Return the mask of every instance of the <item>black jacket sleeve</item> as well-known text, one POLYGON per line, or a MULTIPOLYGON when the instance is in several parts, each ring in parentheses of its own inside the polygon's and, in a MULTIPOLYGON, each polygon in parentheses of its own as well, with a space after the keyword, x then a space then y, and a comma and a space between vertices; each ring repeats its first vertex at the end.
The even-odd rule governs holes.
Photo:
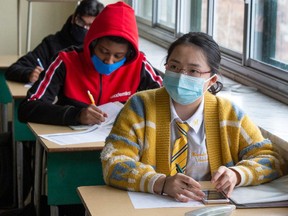
POLYGON ((8 80, 25 83, 29 83, 29 77, 33 70, 39 65, 37 61, 37 58, 39 58, 45 70, 50 65, 51 59, 55 54, 57 50, 51 50, 51 44, 52 46, 51 40, 55 36, 48 36, 32 51, 23 56, 17 61, 10 66, 6 71, 5 74, 5 78, 8 80))
POLYGON ((29 82, 29 77, 31 73, 38 65, 37 58, 39 58, 45 70, 47 69, 51 62, 53 57, 55 57, 59 51, 73 45, 80 45, 73 37, 70 32, 71 22, 72 16, 70 16, 60 31, 56 32, 55 34, 46 36, 38 46, 32 51, 23 56, 16 62, 9 67, 6 71, 5 76, 7 80, 25 83, 29 82))
POLYGON ((63 84, 65 80, 65 66, 63 62, 55 71, 50 83, 45 90, 44 94, 40 97, 32 100, 33 96, 37 89, 42 87, 43 84, 41 82, 45 77, 46 74, 42 73, 39 80, 30 88, 25 99, 21 103, 19 107, 18 114, 19 121, 24 122, 32 122, 45 124, 64 125, 75 125, 79 124, 77 120, 81 110, 84 105, 78 104, 75 106, 68 100, 64 98, 63 93, 63 84), (64 107, 63 103, 67 104, 64 107))
POLYGON ((144 63, 142 63, 141 74, 140 83, 137 91, 147 90, 149 89, 153 89, 157 88, 162 87, 162 74, 156 69, 147 61, 144 63))
POLYGON ((37 64, 33 59, 33 57, 31 53, 28 53, 28 54, 22 57, 16 62, 11 65, 6 71, 5 74, 5 78, 8 80, 25 83, 28 83, 29 81, 29 77, 32 71, 33 71, 37 64))

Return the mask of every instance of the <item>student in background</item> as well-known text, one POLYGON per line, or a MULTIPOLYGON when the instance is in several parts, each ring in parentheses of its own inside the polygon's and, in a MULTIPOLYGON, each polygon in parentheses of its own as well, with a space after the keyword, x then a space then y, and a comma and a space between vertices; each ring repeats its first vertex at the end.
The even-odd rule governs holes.
POLYGON ((107 138, 105 146, 101 154, 103 176, 106 184, 122 189, 168 195, 179 201, 186 202, 191 199, 200 200, 205 196, 198 181, 211 181, 219 191, 224 191, 229 198, 234 187, 260 184, 270 181, 283 175, 283 162, 270 141, 263 138, 259 129, 236 105, 226 99, 212 95, 219 91, 217 77, 221 59, 219 47, 212 37, 204 33, 193 32, 184 35, 171 44, 166 59, 166 70, 163 81, 163 88, 138 93, 129 99, 119 114, 110 134, 107 138), (180 167, 177 173, 176 162, 180 167))
POLYGON ((96 0, 83 0, 77 7, 73 15, 70 16, 60 31, 53 35, 50 35, 44 38, 40 44, 32 51, 28 53, 22 57, 16 62, 9 67, 6 71, 5 76, 7 80, 25 83, 33 83, 38 80, 40 73, 44 70, 46 70, 51 62, 52 57, 59 51, 63 49, 73 45, 78 46, 83 44, 84 38, 87 32, 95 18, 104 8, 103 4, 96 0))
POLYGON ((21 104, 19 108, 19 120, 23 122, 31 122, 62 125, 95 124, 99 124, 105 120, 106 114, 101 111, 97 106, 105 103, 118 101, 124 103, 136 92, 147 89, 157 88, 162 85, 162 79, 149 63, 143 53, 139 51, 138 44, 138 32, 135 15, 133 9, 122 1, 106 6, 100 14, 96 17, 85 38, 83 48, 73 47, 60 52, 53 61, 41 78, 29 90, 26 98, 21 104), (95 104, 91 104, 87 91, 91 93, 94 98, 95 104), (57 103, 54 102, 57 96, 57 103))

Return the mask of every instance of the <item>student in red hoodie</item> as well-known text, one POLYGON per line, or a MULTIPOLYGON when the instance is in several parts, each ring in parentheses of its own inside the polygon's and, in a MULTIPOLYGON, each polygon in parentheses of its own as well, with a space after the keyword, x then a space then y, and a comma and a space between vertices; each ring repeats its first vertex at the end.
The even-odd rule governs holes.
POLYGON ((96 17, 87 34, 84 40, 83 47, 71 47, 59 53, 40 79, 34 84, 28 92, 26 98, 21 104, 19 108, 19 120, 23 122, 31 122, 61 125, 98 124, 104 121, 106 116, 97 106, 105 103, 117 101, 124 103, 135 93, 142 90, 157 88, 162 86, 162 78, 158 73, 150 64, 143 53, 139 51, 138 44, 138 33, 135 15, 133 10, 130 6, 123 2, 118 2, 106 6, 102 12, 96 17), (91 104, 90 98, 87 93, 88 89, 93 96, 95 101, 95 105, 91 104))

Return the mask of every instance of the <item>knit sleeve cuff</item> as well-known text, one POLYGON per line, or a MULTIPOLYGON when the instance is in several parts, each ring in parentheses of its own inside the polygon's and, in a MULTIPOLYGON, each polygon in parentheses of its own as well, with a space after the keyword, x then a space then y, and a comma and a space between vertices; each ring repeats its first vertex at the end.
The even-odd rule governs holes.
POLYGON ((78 121, 80 113, 82 109, 83 108, 71 106, 65 106, 66 110, 63 116, 63 125, 78 125, 81 123, 78 121))

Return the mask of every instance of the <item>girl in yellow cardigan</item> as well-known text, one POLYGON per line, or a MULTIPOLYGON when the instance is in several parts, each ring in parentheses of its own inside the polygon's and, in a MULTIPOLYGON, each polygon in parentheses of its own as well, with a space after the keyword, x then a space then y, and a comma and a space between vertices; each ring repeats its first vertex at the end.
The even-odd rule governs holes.
POLYGON ((163 83, 164 87, 135 94, 125 105, 118 117, 109 136, 107 137, 105 146, 101 155, 104 179, 107 184, 122 189, 132 191, 138 191, 168 195, 184 203, 191 199, 200 200, 205 196, 198 181, 205 181, 210 180, 215 186, 217 190, 222 191, 229 197, 234 187, 260 184, 270 181, 283 175, 283 161, 274 149, 270 140, 264 139, 258 127, 251 121, 247 115, 231 102, 223 98, 213 95, 222 88, 218 81, 217 75, 221 59, 219 47, 215 41, 208 34, 195 32, 183 35, 170 46, 166 60, 166 69, 163 83), (174 155, 174 143, 179 137, 177 123, 186 123, 186 129, 181 131, 187 138, 183 138, 185 145, 179 157, 183 158, 179 164, 184 173, 175 173, 174 155))

